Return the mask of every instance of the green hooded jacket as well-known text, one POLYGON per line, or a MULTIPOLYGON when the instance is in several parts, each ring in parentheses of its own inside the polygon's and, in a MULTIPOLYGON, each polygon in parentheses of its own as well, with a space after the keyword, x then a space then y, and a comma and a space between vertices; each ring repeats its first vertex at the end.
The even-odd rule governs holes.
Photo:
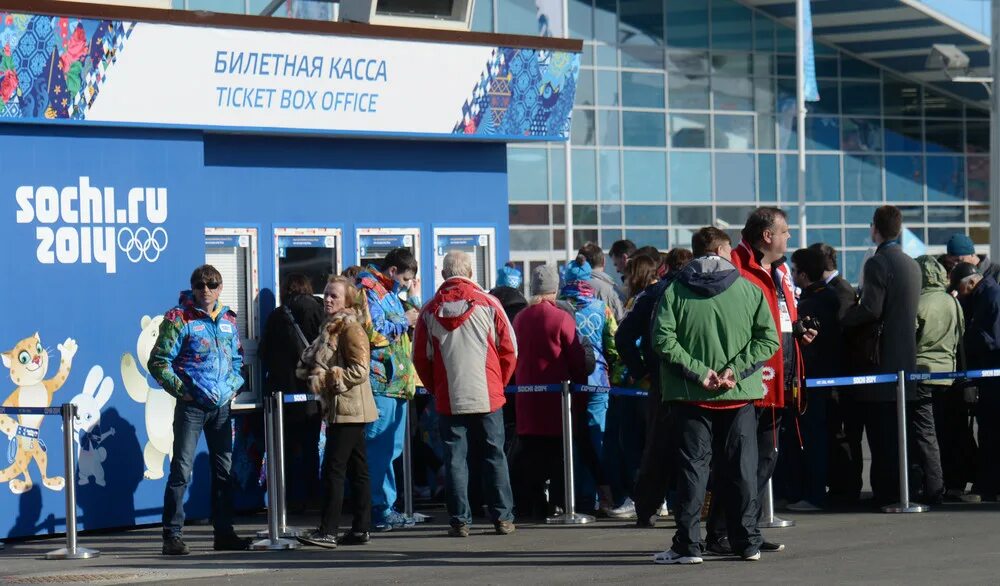
MULTIPOLYGON (((946 270, 933 256, 925 255, 916 259, 922 273, 922 288, 918 307, 916 336, 917 340, 917 372, 949 372, 957 370, 956 356, 958 344, 964 333, 964 319, 963 312, 958 302, 946 290, 948 283, 946 270)), ((949 380, 927 381, 923 384, 946 386, 952 384, 949 380)))
POLYGON ((716 256, 706 256, 691 261, 666 290, 654 316, 652 339, 653 348, 660 356, 661 389, 664 401, 714 402, 719 401, 749 401, 763 398, 765 392, 762 370, 764 363, 774 355, 779 345, 774 319, 760 289, 740 276, 738 269, 727 259, 716 256), (701 385, 710 368, 720 374, 729 367, 734 373, 738 385, 728 391, 709 391, 701 385))

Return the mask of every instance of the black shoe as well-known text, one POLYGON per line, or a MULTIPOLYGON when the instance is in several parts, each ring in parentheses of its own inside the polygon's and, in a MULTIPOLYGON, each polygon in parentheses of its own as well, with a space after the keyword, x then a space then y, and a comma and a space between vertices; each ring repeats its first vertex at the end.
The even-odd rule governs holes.
POLYGON ((734 553, 730 544, 728 537, 723 537, 716 541, 707 541, 702 555, 711 556, 732 556, 734 553))
POLYGON ((761 552, 771 553, 784 551, 786 545, 767 541, 764 541, 759 548, 761 552))
POLYGON ((186 543, 178 536, 173 536, 171 537, 164 538, 162 548, 162 555, 188 555, 190 550, 186 543))
POLYGON ((369 544, 371 540, 370 534, 368 531, 360 532, 350 531, 343 534, 339 540, 339 545, 365 545, 369 544))
POLYGON ((311 545, 329 549, 335 549, 338 544, 336 536, 320 532, 319 530, 313 530, 304 535, 297 537, 298 541, 306 545, 311 545))
POLYGON ((252 540, 248 538, 240 538, 237 534, 233 533, 227 535, 215 536, 213 547, 215 551, 246 551, 251 547, 252 540))
POLYGON ((655 514, 651 515, 638 515, 634 527, 638 529, 650 529, 655 528, 658 518, 659 517, 655 514))

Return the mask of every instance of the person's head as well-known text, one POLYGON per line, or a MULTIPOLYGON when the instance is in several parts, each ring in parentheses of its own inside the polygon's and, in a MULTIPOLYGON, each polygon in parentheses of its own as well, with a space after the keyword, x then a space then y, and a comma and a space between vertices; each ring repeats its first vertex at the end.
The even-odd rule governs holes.
POLYGON ((660 259, 661 252, 654 246, 644 246, 636 249, 629 257, 629 259, 636 257, 634 256, 644 255, 654 259, 660 259))
POLYGON ((327 315, 333 315, 345 309, 351 309, 356 307, 358 302, 358 291, 352 280, 343 276, 334 276, 329 279, 324 291, 324 308, 327 315))
POLYGON ((566 265, 564 269, 563 276, 565 283, 584 281, 590 281, 592 276, 592 268, 583 255, 577 255, 577 257, 566 265))
POLYGON ((836 250, 831 246, 825 243, 819 242, 811 245, 807 248, 819 250, 825 257, 824 277, 838 270, 837 257, 836 250))
POLYGON ((700 229, 692 235, 692 253, 693 257, 702 257, 708 255, 716 255, 729 259, 732 251, 731 240, 729 236, 722 230, 713 226, 707 226, 700 229))
POLYGON ((357 277, 364 269, 360 266, 354 265, 347 268, 342 271, 341 276, 349 279, 354 282, 357 278, 357 277))
POLYGON ((222 291, 223 285, 221 273, 212 265, 206 264, 195 269, 191 275, 190 280, 191 290, 196 304, 199 308, 209 311, 215 308, 222 291))
POLYGON ((442 276, 445 280, 456 277, 471 279, 473 274, 472 269, 472 261, 470 255, 464 251, 456 250, 452 250, 446 254, 443 260, 442 276))
POLYGON ((790 235, 786 212, 777 207, 758 207, 748 218, 742 231, 742 239, 761 254, 763 264, 769 264, 778 260, 785 255, 790 235))
POLYGON ((645 255, 638 255, 628 261, 625 269, 624 280, 627 289, 631 295, 635 295, 644 290, 644 289, 658 280, 658 271, 659 265, 655 260, 645 255))
POLYGON ((299 273, 294 273, 287 276, 285 280, 284 285, 280 293, 282 302, 286 302, 299 295, 313 295, 313 289, 311 281, 306 275, 299 273))
POLYGON ((880 245, 885 242, 899 239, 902 232, 902 214, 898 207, 889 205, 878 207, 873 215, 871 227, 871 239, 876 245, 880 245))
MULTIPOLYGON (((682 270, 695 256, 691 250, 681 247, 675 247, 665 254, 663 261, 667 272, 677 272, 682 270)), ((728 253, 725 255, 728 257, 728 253)))
POLYGON ((637 247, 632 241, 626 239, 614 242, 609 250, 609 255, 616 270, 620 274, 624 274, 625 266, 629 258, 633 256, 637 247))
POLYGON ((594 270, 602 270, 605 266, 605 254, 599 245, 593 242, 588 242, 579 249, 578 254, 584 256, 594 270))
POLYGON ((532 304, 547 300, 554 300, 558 291, 559 285, 559 273, 556 267, 551 265, 545 265, 539 266, 532 270, 530 287, 531 299, 532 304))
POLYGON ((963 262, 957 264, 951 272, 950 281, 952 290, 956 291, 959 298, 965 298, 969 296, 982 280, 983 276, 979 272, 975 265, 963 262))
POLYGON ((386 276, 396 281, 400 289, 404 290, 409 288, 411 283, 416 276, 418 271, 418 263, 412 252, 409 248, 401 247, 391 250, 386 256, 381 267, 382 273, 386 276))
POLYGON ((794 252, 791 258, 794 269, 794 279, 797 286, 803 288, 807 287, 813 283, 822 281, 826 266, 826 257, 820 249, 816 248, 804 248, 794 252))
POLYGON ((973 265, 978 266, 980 259, 976 253, 975 246, 970 237, 963 233, 957 233, 950 238, 947 244, 947 255, 954 258, 956 262, 965 262, 973 265))
POLYGON ((509 262, 499 268, 496 284, 496 287, 507 287, 515 289, 520 289, 523 283, 523 276, 521 271, 517 269, 513 262, 509 262))
POLYGON ((955 257, 951 256, 947 254, 943 254, 937 257, 938 262, 945 268, 946 273, 950 276, 952 272, 955 267, 960 261, 955 257))

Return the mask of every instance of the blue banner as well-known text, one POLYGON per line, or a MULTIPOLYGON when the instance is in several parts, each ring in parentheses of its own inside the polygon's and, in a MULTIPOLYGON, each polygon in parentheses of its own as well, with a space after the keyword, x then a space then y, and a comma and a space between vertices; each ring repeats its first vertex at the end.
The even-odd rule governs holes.
POLYGON ((816 78, 815 60, 811 13, 811 0, 799 0, 799 5, 803 13, 804 74, 804 99, 808 102, 816 102, 820 100, 816 78))
POLYGON ((866 385, 892 383, 898 382, 898 374, 882 374, 880 375, 873 375, 811 379, 807 379, 806 384, 807 388, 816 388, 866 385))

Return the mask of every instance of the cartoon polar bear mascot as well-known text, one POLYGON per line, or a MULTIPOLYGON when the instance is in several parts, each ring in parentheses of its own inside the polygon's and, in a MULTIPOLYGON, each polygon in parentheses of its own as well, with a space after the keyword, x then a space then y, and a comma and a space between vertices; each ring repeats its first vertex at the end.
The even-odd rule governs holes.
POLYGON ((164 477, 164 457, 172 458, 173 432, 173 417, 176 399, 161 389, 150 385, 144 372, 158 335, 160 325, 164 318, 160 315, 155 317, 143 316, 141 320, 141 332, 137 341, 136 354, 144 370, 140 370, 135 358, 129 353, 122 354, 121 369, 122 379, 127 392, 132 399, 140 403, 145 403, 145 417, 148 440, 144 448, 145 478, 154 480, 164 477))

